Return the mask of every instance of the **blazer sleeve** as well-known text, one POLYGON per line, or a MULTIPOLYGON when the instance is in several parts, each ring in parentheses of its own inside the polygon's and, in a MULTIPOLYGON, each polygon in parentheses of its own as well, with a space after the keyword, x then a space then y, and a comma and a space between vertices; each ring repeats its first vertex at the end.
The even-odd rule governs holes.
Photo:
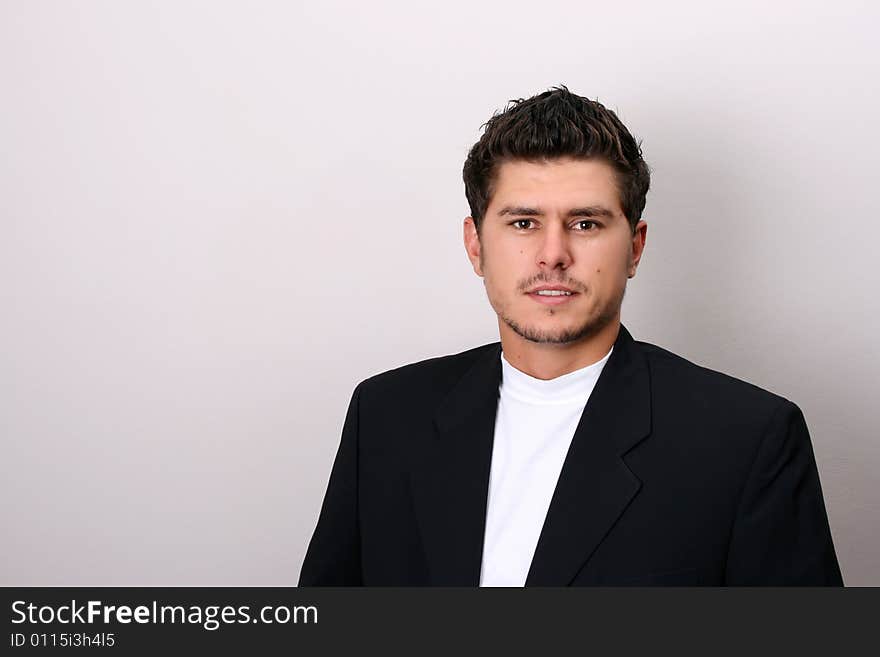
POLYGON ((830 532, 816 464, 806 424, 801 409, 786 399, 775 411, 767 426, 742 494, 734 524, 726 568, 726 586, 843 586, 842 579, 830 532))
POLYGON ((360 385, 355 388, 347 412, 340 441, 316 528, 311 539, 300 573, 299 586, 362 586, 359 520, 358 515, 358 442, 360 385))

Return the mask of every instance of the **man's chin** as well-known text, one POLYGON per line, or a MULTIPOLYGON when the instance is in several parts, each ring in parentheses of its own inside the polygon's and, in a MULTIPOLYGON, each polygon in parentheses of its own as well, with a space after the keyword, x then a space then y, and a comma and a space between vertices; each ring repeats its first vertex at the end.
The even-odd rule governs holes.
POLYGON ((593 324, 574 326, 549 326, 521 325, 505 320, 509 327, 523 339, 536 344, 555 344, 562 345, 574 343, 588 338, 598 333, 601 328, 593 324))

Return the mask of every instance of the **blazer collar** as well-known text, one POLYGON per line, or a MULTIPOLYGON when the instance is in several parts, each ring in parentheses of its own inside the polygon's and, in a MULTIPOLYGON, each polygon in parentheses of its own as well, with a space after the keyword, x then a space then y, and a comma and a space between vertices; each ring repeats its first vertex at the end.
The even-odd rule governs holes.
MULTIPOLYGON (((527 579, 526 586, 557 586, 570 584, 640 489, 641 484, 620 457, 648 435, 651 421, 650 382, 646 360, 625 327, 621 325, 614 349, 595 386, 572 439, 547 514, 527 579)), ((434 416, 436 435, 412 471, 412 484, 417 516, 433 585, 472 586, 479 585, 492 449, 501 372, 500 342, 489 346, 441 404, 434 416)))

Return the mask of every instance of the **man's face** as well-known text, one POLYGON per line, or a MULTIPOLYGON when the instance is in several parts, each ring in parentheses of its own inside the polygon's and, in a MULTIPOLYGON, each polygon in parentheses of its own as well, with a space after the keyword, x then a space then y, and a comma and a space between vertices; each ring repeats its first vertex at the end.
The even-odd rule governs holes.
POLYGON ((634 276, 645 242, 647 224, 641 220, 633 233, 622 211, 613 168, 603 161, 562 158, 542 162, 510 161, 499 166, 495 188, 478 233, 470 216, 465 221, 465 245, 475 272, 483 278, 489 300, 498 317, 502 338, 523 339, 533 343, 566 344, 588 339, 618 320, 627 279, 634 276))

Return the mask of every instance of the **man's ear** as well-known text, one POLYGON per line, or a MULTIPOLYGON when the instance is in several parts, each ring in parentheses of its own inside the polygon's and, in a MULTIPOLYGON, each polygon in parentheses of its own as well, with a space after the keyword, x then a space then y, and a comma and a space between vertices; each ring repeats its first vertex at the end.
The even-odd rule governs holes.
POLYGON ((646 241, 647 223, 642 220, 637 223, 632 239, 631 245, 630 258, 628 277, 632 278, 635 276, 637 268, 644 250, 646 241))
POLYGON ((464 219, 464 243, 467 254, 475 273, 482 278, 483 275, 481 261, 481 247, 479 235, 476 225, 473 218, 469 216, 464 219))

